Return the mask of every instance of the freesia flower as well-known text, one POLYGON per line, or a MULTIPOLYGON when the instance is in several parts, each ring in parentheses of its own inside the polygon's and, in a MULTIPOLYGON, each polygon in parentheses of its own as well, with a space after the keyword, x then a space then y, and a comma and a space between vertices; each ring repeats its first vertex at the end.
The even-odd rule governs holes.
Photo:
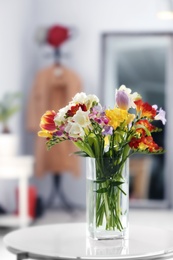
POLYGON ((54 118, 56 115, 55 111, 53 110, 48 110, 41 118, 40 126, 41 128, 50 132, 52 132, 56 131, 56 127, 55 125, 54 118))
POLYGON ((54 121, 56 126, 60 126, 62 124, 64 124, 62 123, 66 120, 65 117, 66 119, 66 114, 68 110, 69 110, 71 106, 69 104, 68 106, 64 106, 66 107, 60 109, 56 115, 55 114, 54 121))
POLYGON ((84 104, 87 97, 87 95, 83 92, 79 93, 78 93, 75 95, 70 103, 78 104, 81 103, 79 104, 84 104))
POLYGON ((119 108, 126 110, 128 110, 131 104, 130 105, 130 100, 129 96, 125 91, 121 90, 119 90, 118 92, 117 90, 116 98, 116 102, 119 108))
POLYGON ((151 119, 153 120, 155 118, 156 114, 156 109, 149 104, 150 103, 144 102, 143 102, 141 98, 140 100, 136 100, 135 103, 136 105, 136 109, 140 114, 141 119, 143 117, 148 117, 146 118, 151 119))
POLYGON ((154 141, 152 136, 147 136, 143 137, 143 135, 141 138, 137 138, 133 137, 130 142, 129 145, 132 149, 138 150, 142 152, 147 151, 151 153, 159 152, 163 151, 163 148, 158 146, 154 141))
POLYGON ((69 122, 65 128, 65 130, 68 134, 70 139, 71 138, 75 138, 73 139, 82 138, 82 140, 85 134, 84 130, 83 129, 79 124, 71 122, 69 122))
POLYGON ((124 127, 125 126, 126 126, 131 123, 131 122, 134 118, 134 115, 127 112, 128 111, 123 109, 117 108, 113 108, 115 109, 109 109, 105 111, 105 113, 108 119, 109 119, 109 123, 107 123, 115 129, 121 125, 122 123, 124 127))
POLYGON ((66 116, 67 117, 73 117, 80 108, 82 111, 87 111, 87 108, 85 104, 76 104, 76 105, 69 107, 71 108, 67 111, 66 116))
POLYGON ((85 111, 87 112, 81 110, 80 108, 73 117, 72 120, 76 123, 77 123, 82 127, 86 127, 90 125, 91 123, 89 119, 89 111, 85 111))
POLYGON ((104 139, 104 151, 105 153, 109 151, 110 145, 110 143, 108 135, 106 135, 104 139))
POLYGON ((145 119, 140 119, 142 120, 137 121, 136 125, 135 123, 136 127, 136 131, 139 133, 141 133, 141 135, 145 135, 147 134, 148 136, 148 132, 150 133, 155 131, 156 129, 156 127, 149 122, 149 121, 145 119))
POLYGON ((95 105, 99 103, 99 100, 97 96, 95 95, 88 95, 85 101, 85 103, 87 107, 87 109, 91 109, 90 108, 94 106, 92 105, 95 105))
POLYGON ((52 133, 50 133, 50 132, 46 130, 41 130, 43 131, 39 131, 38 134, 39 137, 52 138, 52 133))
POLYGON ((165 119, 166 114, 164 110, 161 108, 160 108, 157 115, 153 118, 156 120, 161 120, 163 124, 164 126, 166 122, 166 117, 165 119))
POLYGON ((136 92, 132 92, 130 88, 123 85, 116 91, 116 103, 114 108, 103 108, 99 102, 98 97, 94 95, 87 95, 83 92, 76 94, 68 105, 60 109, 57 113, 53 110, 46 111, 46 112, 41 118, 40 126, 42 130, 38 132, 38 135, 47 139, 48 148, 62 141, 69 140, 73 142, 89 156, 94 156, 95 152, 97 157, 99 154, 106 155, 116 154, 117 152, 122 150, 127 146, 134 152, 141 152, 156 153, 161 152, 164 150, 155 143, 151 134, 160 130, 152 124, 152 121, 157 120, 161 120, 164 125, 166 123, 165 112, 161 107, 158 111, 157 105, 151 105, 148 103, 143 101, 141 96, 136 92), (135 109, 134 113, 129 112, 130 107, 135 109))
POLYGON ((121 85, 119 89, 117 91, 116 89, 115 99, 117 104, 119 108, 127 110, 132 107, 132 108, 136 108, 135 102, 133 102, 141 98, 141 96, 136 92, 135 92, 131 94, 131 89, 126 87, 125 85, 121 85))
POLYGON ((112 135, 113 133, 113 128, 111 126, 105 125, 103 128, 102 134, 106 136, 107 135, 112 135))

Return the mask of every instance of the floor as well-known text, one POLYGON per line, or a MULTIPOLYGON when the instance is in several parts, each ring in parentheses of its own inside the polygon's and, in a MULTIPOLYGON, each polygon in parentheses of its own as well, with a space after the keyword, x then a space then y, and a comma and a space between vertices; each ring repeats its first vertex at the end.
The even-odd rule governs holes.
MULTIPOLYGON (((173 211, 153 210, 138 210, 130 209, 130 224, 150 226, 151 227, 157 227, 161 228, 172 229, 173 231, 173 211)), ((71 213, 68 212, 60 209, 57 210, 47 211, 43 216, 36 221, 31 225, 38 225, 49 224, 58 223, 79 222, 85 222, 85 211, 83 210, 75 210, 71 213)), ((0 260, 15 260, 16 258, 15 256, 7 251, 3 244, 3 236, 12 230, 12 229, 0 227, 0 260)))

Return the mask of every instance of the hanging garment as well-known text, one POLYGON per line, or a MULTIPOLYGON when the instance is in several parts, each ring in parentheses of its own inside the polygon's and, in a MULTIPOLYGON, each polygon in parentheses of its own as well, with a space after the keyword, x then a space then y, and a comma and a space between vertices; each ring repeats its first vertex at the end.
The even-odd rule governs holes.
POLYGON ((38 72, 35 79, 33 84, 28 102, 27 109, 27 115, 26 122, 27 126, 27 131, 34 132, 36 137, 35 144, 35 176, 42 176, 48 171, 54 173, 58 173, 69 172, 79 177, 80 171, 80 161, 79 157, 73 154, 76 150, 74 144, 70 141, 66 141, 61 143, 54 146, 48 151, 47 150, 45 143, 46 142, 45 138, 38 137, 37 133, 40 129, 39 125, 41 116, 48 110, 55 110, 56 112, 61 108, 66 106, 71 101, 73 96, 78 92, 81 92, 81 83, 79 77, 76 73, 69 69, 63 66, 58 65, 54 65, 48 68, 45 68, 38 72))

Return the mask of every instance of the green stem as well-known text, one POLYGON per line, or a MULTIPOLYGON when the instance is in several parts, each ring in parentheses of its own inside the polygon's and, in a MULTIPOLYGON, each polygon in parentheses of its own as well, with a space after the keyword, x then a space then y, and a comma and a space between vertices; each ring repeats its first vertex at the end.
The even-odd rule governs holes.
POLYGON ((96 223, 97 227, 104 224, 103 223, 104 216, 105 214, 106 222, 106 229, 108 230, 112 230, 117 229, 120 231, 124 230, 122 225, 121 220, 122 211, 120 203, 121 203, 121 194, 122 192, 125 197, 127 195, 126 194, 120 186, 121 185, 114 186, 114 184, 112 184, 112 181, 119 183, 123 181, 123 177, 122 174, 125 163, 129 155, 129 150, 130 150, 128 146, 125 146, 123 150, 123 155, 119 158, 117 158, 116 164, 114 163, 113 167, 115 167, 116 171, 115 171, 113 176, 109 177, 110 172, 109 171, 109 166, 106 165, 106 159, 110 162, 110 158, 103 158, 105 157, 96 158, 96 171, 97 179, 103 178, 107 179, 106 180, 100 183, 98 183, 98 188, 101 192, 102 193, 97 193, 96 203, 97 207, 96 214, 96 223), (116 165, 120 167, 117 169, 116 165), (119 162, 119 161, 121 157, 121 162, 119 162))
MULTIPOLYGON (((103 193, 104 202, 105 208, 106 221, 108 226, 108 230, 110 226, 110 224, 109 226, 110 218, 111 214, 110 213, 108 200, 107 193, 103 193)), ((104 183, 103 182, 102 187, 106 187, 107 186, 103 184, 106 184, 104 183)))

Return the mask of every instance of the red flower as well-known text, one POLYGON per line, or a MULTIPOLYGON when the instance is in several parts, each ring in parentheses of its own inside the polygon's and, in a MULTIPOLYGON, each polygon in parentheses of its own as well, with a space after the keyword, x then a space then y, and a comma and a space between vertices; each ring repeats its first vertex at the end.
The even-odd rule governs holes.
POLYGON ((141 138, 137 138, 133 137, 130 142, 129 145, 132 149, 138 149, 142 151, 144 151, 148 150, 148 151, 153 153, 155 152, 162 151, 163 149, 163 148, 158 146, 154 141, 152 136, 142 136, 141 138))
POLYGON ((56 114, 54 110, 48 110, 41 118, 40 126, 41 128, 50 132, 54 132, 56 130, 56 126, 54 120, 54 118, 56 114))
MULTIPOLYGON (((155 126, 150 123, 147 119, 143 119, 139 120, 136 124, 136 126, 141 125, 143 125, 149 132, 153 132, 156 128, 155 126)), ((138 128, 135 130, 139 133, 141 133, 141 135, 145 136, 146 134, 146 132, 144 128, 138 128)))
POLYGON ((79 105, 83 112, 84 110, 86 113, 87 109, 87 108, 85 104, 81 104, 79 105))
POLYGON ((139 113, 140 110, 142 110, 143 103, 142 99, 140 99, 133 102, 136 104, 136 109, 139 113))
POLYGON ((79 104, 76 105, 71 107, 70 110, 67 111, 66 116, 69 117, 73 117, 75 115, 79 108, 79 104))
POLYGON ((158 146, 159 145, 155 143, 152 137, 153 136, 147 136, 142 138, 142 142, 148 146, 149 153, 150 152, 155 152, 161 150, 162 150, 162 148, 158 146))
POLYGON ((156 109, 152 107, 149 103, 145 102, 145 103, 140 99, 141 100, 137 100, 133 102, 137 105, 136 106, 137 111, 141 113, 141 117, 146 117, 151 119, 155 119, 154 118, 156 115, 156 109))
POLYGON ((71 107, 71 109, 67 111, 66 116, 69 117, 73 117, 79 109, 80 107, 82 110, 83 111, 87 111, 87 108, 85 104, 78 104, 76 105, 71 107))
POLYGON ((129 146, 133 149, 138 149, 139 145, 141 139, 140 139, 133 137, 132 138, 130 142, 129 141, 129 146))

